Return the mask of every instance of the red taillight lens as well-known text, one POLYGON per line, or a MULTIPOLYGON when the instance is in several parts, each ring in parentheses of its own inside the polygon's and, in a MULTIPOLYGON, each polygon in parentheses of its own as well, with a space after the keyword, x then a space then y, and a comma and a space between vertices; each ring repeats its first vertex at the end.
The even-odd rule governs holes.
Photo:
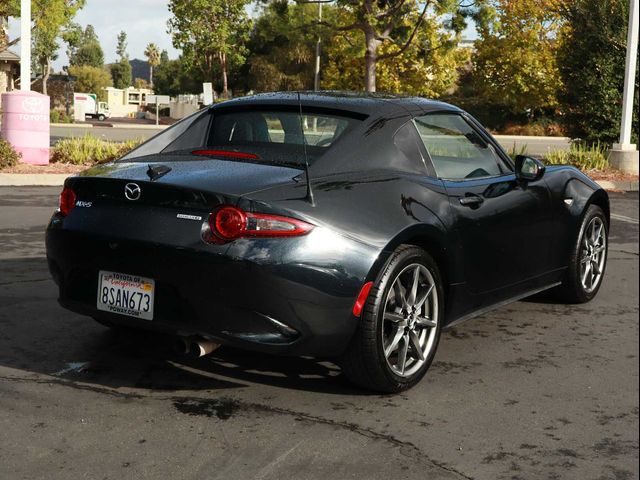
POLYGON ((61 214, 65 216, 68 215, 75 206, 76 200, 76 193, 72 189, 68 187, 64 187, 60 195, 59 206, 59 210, 61 214))
POLYGON ((234 207, 228 206, 220 208, 214 215, 213 231, 225 240, 231 240, 237 238, 239 238, 246 229, 246 217, 243 211, 234 207))
POLYGON ((245 212, 237 207, 229 206, 224 206, 211 213, 209 224, 212 231, 218 238, 228 241, 243 237, 289 237, 305 235, 313 229, 313 225, 293 218, 269 214, 245 212))

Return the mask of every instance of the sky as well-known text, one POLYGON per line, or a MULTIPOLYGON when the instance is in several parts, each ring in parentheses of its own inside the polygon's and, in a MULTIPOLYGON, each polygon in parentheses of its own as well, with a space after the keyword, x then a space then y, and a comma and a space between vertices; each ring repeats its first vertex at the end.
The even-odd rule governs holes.
MULTIPOLYGON (((121 30, 127 32, 128 51, 130 59, 145 59, 144 50, 149 43, 156 43, 160 50, 167 49, 170 58, 177 58, 180 52, 172 47, 170 36, 167 32, 167 22, 170 17, 167 0, 87 0, 84 8, 79 11, 74 21, 84 27, 89 24, 93 25, 96 31, 105 55, 105 63, 112 63, 117 61, 116 48, 116 37, 121 30)), ((60 71, 68 62, 65 45, 60 40, 59 58, 53 62, 54 71, 60 71)), ((10 18, 9 25, 9 31, 10 39, 20 35, 20 21, 16 18, 10 18)), ((475 30, 471 25, 463 35, 466 38, 475 38, 475 30)), ((11 50, 19 54, 19 45, 14 45, 11 50)), ((250 15, 254 12, 252 7, 247 8, 250 15)))
MULTIPOLYGON (((128 52, 131 59, 137 58, 144 59, 144 50, 149 43, 156 43, 160 50, 167 49, 170 58, 176 58, 179 52, 172 47, 170 37, 167 33, 167 22, 170 16, 166 0, 87 0, 85 7, 78 12, 74 21, 84 27, 89 24, 94 26, 104 52, 106 64, 117 61, 117 56, 115 51, 118 33, 122 30, 127 31, 128 52)), ((53 64, 55 71, 59 70, 68 63, 64 44, 60 41, 59 57, 53 64)), ((19 35, 20 29, 19 19, 10 19, 9 32, 11 39, 19 35)), ((15 46, 11 49, 19 55, 19 47, 15 46)))

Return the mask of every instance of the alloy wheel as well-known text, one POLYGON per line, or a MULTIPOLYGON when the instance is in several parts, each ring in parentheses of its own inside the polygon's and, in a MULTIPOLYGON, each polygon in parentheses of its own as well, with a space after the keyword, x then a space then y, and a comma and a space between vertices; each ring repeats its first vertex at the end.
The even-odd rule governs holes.
POLYGON ((586 294, 590 294, 598 287, 603 275, 606 258, 607 239, 605 226, 603 220, 599 217, 593 217, 585 230, 580 251, 580 267, 579 271, 581 284, 586 294))
POLYGON ((416 262, 405 267, 395 278, 385 300, 383 316, 382 341, 386 362, 395 374, 404 377, 412 376, 425 362, 434 347, 438 322, 438 293, 434 278, 430 271, 423 265, 416 262))

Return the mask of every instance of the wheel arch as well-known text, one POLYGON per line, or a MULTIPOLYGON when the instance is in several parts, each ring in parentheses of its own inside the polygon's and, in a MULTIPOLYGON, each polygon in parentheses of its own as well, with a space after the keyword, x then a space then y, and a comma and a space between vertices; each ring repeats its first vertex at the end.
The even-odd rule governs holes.
POLYGON ((594 192, 588 200, 585 206, 584 211, 591 205, 595 205, 601 208, 605 214, 608 223, 610 224, 610 205, 609 198, 607 192, 603 189, 599 189, 594 192))
POLYGON ((456 255, 452 252, 451 245, 443 228, 427 224, 417 224, 404 229, 391 239, 382 251, 382 253, 372 267, 369 278, 375 281, 380 274, 394 250, 401 245, 412 245, 423 249, 433 258, 437 265, 442 279, 446 296, 449 290, 448 286, 452 283, 459 281, 460 271, 458 263, 455 259, 456 255))
MULTIPOLYGON (((590 205, 598 205, 604 212, 609 223, 610 219, 610 211, 609 198, 607 192, 592 181, 587 177, 583 179, 574 177, 567 182, 564 189, 564 198, 570 198, 574 200, 573 204, 569 209, 574 219, 576 228, 578 229, 587 210, 590 205)), ((579 172, 580 175, 584 175, 579 172)))

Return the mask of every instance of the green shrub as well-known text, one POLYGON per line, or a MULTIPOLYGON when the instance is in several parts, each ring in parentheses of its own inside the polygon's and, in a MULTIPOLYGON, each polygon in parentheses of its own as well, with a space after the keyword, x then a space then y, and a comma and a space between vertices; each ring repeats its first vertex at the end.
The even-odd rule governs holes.
POLYGON ((104 140, 90 135, 86 135, 83 137, 79 137, 63 139, 57 142, 52 150, 51 159, 51 163, 68 163, 78 165, 91 165, 109 162, 119 158, 141 143, 144 139, 136 139, 127 141, 123 143, 104 140))
POLYGON ((12 145, 8 142, 4 140, 0 139, 0 169, 2 169, 14 166, 18 164, 21 158, 21 154, 15 151, 12 145))
POLYGON ((595 170, 606 170, 609 165, 607 147, 599 142, 591 145, 573 142, 569 150, 559 150, 551 152, 546 156, 545 161, 547 164, 558 165, 572 165, 584 171, 595 170))
POLYGON ((519 155, 527 155, 528 146, 526 144, 521 146, 520 148, 517 147, 515 142, 514 141, 512 148, 508 151, 508 155, 512 158, 511 159, 515 161, 516 157, 519 155))
POLYGON ((56 110, 51 110, 50 113, 50 122, 53 123, 62 123, 64 124, 69 123, 73 123, 73 117, 69 115, 67 115, 64 111, 56 110))

